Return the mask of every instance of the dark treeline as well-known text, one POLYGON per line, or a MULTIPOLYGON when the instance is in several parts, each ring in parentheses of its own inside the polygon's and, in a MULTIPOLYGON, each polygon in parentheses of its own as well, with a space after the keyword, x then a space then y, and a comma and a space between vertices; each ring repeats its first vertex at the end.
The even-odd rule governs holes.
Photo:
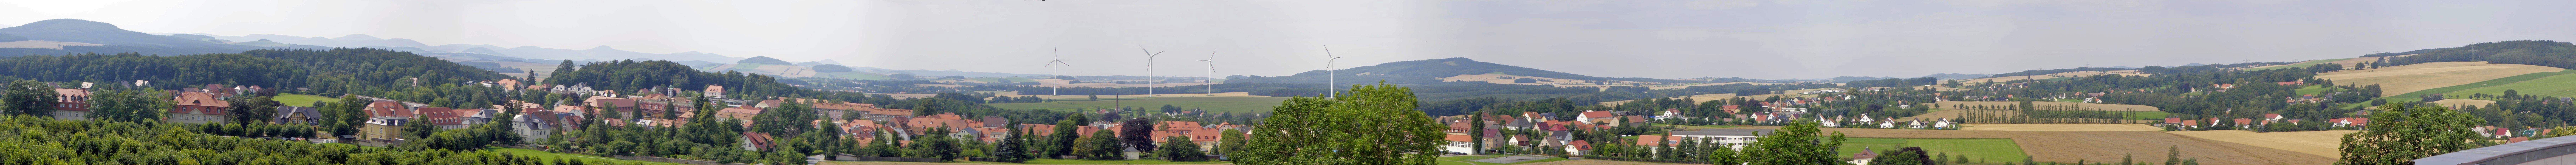
POLYGON ((2473 44, 2462 47, 2437 49, 2424 52, 2419 55, 2393 58, 2385 58, 2383 62, 2374 62, 2381 66, 2394 66, 2412 64, 2438 62, 2482 61, 2504 64, 2519 64, 2545 66, 2563 68, 2576 68, 2576 52, 2568 49, 2576 46, 2566 42, 2562 42, 2543 40, 2520 40, 2514 41, 2493 42, 2473 44))
POLYGON ((1 75, 40 81, 67 82, 131 83, 135 80, 152 81, 153 88, 170 89, 208 84, 255 85, 274 89, 313 88, 312 93, 328 95, 359 91, 379 91, 396 89, 411 85, 411 78, 419 78, 419 85, 427 86, 509 78, 497 73, 404 52, 364 48, 340 48, 325 50, 298 49, 290 50, 255 50, 239 53, 172 56, 144 55, 131 53, 113 54, 84 53, 61 56, 33 55, 0 60, 0 68, 7 68, 1 75))

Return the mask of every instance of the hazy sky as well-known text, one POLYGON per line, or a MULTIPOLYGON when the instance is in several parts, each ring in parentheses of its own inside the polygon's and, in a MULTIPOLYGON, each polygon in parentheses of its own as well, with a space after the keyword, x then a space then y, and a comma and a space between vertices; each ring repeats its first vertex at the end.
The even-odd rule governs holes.
POLYGON ((72 18, 113 23, 130 30, 159 33, 264 34, 334 37, 351 34, 413 39, 434 45, 455 43, 581 49, 601 45, 648 53, 697 51, 741 57, 768 56, 793 61, 832 59, 861 67, 1030 73, 1049 73, 1042 65, 1053 47, 1075 65, 1064 70, 1067 75, 1141 75, 1145 58, 1136 46, 1169 52, 1156 60, 1158 75, 1196 76, 1210 71, 1201 63, 1213 50, 1219 63, 1218 75, 1282 75, 1323 68, 1324 46, 1345 57, 1334 66, 1342 68, 1387 62, 1453 57, 1596 76, 1670 78, 1700 77, 1817 78, 1840 76, 1917 76, 1935 73, 1992 73, 2091 66, 2137 66, 2321 59, 2509 40, 2576 40, 2576 1, 2052 1, 1771 1, 1749 0, 1628 1, 1509 0, 1483 1, 938 0, 908 1, 568 1, 508 0, 395 1, 310 0, 256 2, 234 1, 0 0, 0 27, 47 19, 72 18))

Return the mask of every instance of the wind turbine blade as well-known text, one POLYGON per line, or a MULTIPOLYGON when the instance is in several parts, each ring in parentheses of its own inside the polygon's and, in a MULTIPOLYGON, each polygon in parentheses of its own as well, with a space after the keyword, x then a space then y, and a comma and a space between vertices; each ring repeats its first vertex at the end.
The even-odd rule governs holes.
POLYGON ((1327 54, 1327 57, 1333 57, 1337 58, 1330 52, 1329 46, 1325 46, 1324 48, 1324 52, 1325 50, 1327 54))

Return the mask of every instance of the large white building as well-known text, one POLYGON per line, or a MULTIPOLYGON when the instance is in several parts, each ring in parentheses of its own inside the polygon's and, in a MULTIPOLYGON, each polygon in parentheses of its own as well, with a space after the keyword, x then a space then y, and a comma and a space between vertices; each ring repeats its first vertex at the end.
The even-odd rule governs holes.
POLYGON ((1730 144, 1735 149, 1741 149, 1748 145, 1752 142, 1756 141, 1759 135, 1773 132, 1775 130, 1759 129, 1701 129, 1697 131, 1676 131, 1670 132, 1670 137, 1681 139, 1692 139, 1703 142, 1714 142, 1730 144))

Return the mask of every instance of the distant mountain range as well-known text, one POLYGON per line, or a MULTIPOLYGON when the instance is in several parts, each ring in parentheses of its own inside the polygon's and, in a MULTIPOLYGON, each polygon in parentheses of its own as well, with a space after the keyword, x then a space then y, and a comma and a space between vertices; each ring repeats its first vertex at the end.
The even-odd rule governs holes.
POLYGON ((429 45, 409 39, 394 38, 388 39, 360 34, 354 34, 334 38, 320 37, 306 37, 268 34, 253 34, 241 36, 226 36, 198 33, 173 35, 209 36, 214 39, 234 41, 263 41, 286 44, 323 46, 328 47, 367 47, 435 53, 470 53, 530 59, 594 61, 634 59, 684 61, 735 61, 745 59, 695 51, 661 54, 636 52, 615 49, 607 46, 598 46, 582 50, 547 48, 532 46, 504 47, 492 45, 459 44, 429 45))

